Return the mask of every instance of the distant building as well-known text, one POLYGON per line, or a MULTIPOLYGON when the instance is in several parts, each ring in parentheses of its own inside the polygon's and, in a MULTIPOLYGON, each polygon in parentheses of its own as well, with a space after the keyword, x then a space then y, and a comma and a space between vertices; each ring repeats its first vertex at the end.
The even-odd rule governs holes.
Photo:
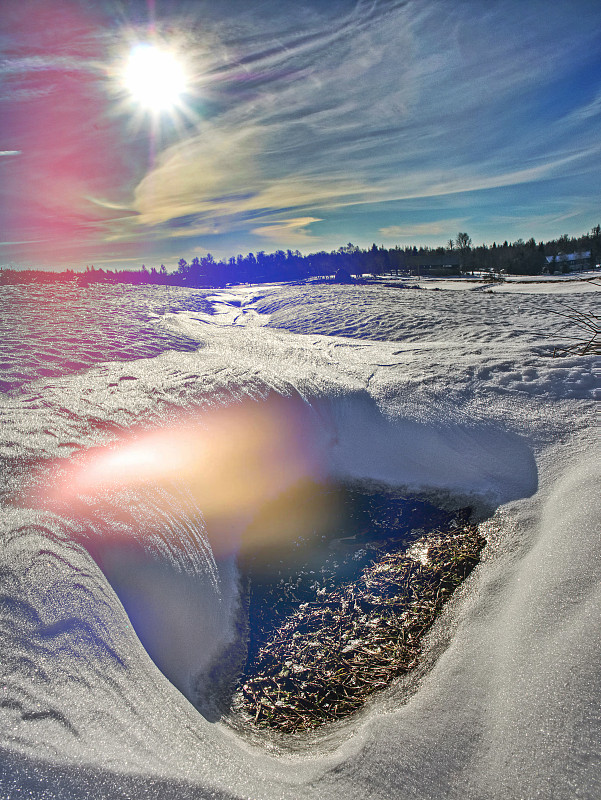
POLYGON ((585 251, 578 253, 564 254, 560 254, 553 256, 546 256, 547 266, 544 271, 549 272, 550 270, 557 271, 581 271, 590 268, 591 264, 591 251, 585 251))
POLYGON ((451 253, 439 254, 426 252, 422 253, 407 255, 406 260, 406 268, 424 274, 432 271, 439 272, 453 272, 459 270, 461 263, 460 257, 451 253))

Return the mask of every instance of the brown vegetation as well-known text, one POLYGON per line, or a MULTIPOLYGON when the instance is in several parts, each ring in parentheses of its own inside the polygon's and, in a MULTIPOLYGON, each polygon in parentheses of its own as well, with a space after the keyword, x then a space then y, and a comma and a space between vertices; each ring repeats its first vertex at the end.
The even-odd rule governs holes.
POLYGON ((564 327, 579 329, 583 333, 576 335, 561 335, 565 338, 574 340, 570 345, 554 348, 553 356, 557 357, 573 355, 601 355, 601 340, 599 336, 601 332, 600 316, 590 313, 586 313, 571 307, 566 307, 565 312, 553 311, 551 312, 568 320, 564 327))
POLYGON ((271 727, 287 733, 306 730, 347 715, 358 709, 370 694, 387 686, 392 679, 416 666, 421 653, 423 636, 431 626, 441 607, 479 561, 479 554, 485 542, 476 525, 463 524, 449 531, 429 533, 416 541, 408 550, 389 553, 364 570, 358 579, 312 602, 303 604, 281 624, 258 653, 238 691, 236 706, 259 726, 271 727))

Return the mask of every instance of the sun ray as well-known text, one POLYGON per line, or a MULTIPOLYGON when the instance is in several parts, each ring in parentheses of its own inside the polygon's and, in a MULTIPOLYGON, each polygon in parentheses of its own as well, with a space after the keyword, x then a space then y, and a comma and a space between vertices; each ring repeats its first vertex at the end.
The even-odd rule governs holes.
POLYGON ((114 98, 113 113, 124 118, 127 131, 135 136, 146 135, 149 149, 148 157, 151 166, 155 160, 156 154, 175 139, 181 139, 199 123, 199 86, 203 81, 203 52, 185 33, 170 31, 168 35, 162 33, 153 26, 143 31, 124 28, 120 43, 115 43, 107 72, 109 79, 108 90, 114 98))

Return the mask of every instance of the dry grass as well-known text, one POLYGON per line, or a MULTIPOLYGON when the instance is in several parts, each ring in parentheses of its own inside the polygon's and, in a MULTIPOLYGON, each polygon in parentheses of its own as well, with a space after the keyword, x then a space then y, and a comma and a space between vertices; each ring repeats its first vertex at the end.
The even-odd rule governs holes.
POLYGON ((567 307, 565 311, 551 311, 557 315, 564 317, 567 321, 561 330, 568 328, 572 330, 579 329, 583 332, 578 335, 561 335, 565 338, 574 340, 570 345, 554 348, 553 357, 559 357, 573 355, 601 354, 601 340, 599 336, 601 331, 600 316, 590 313, 585 313, 575 308, 567 307))
POLYGON ((408 551, 389 553, 364 570, 358 579, 312 602, 303 604, 281 624, 258 653, 240 688, 235 705, 258 725, 289 733, 306 730, 347 715, 358 709, 370 694, 387 686, 393 678, 413 668, 420 657, 422 638, 445 602, 478 562, 480 552, 485 543, 476 526, 464 524, 447 532, 433 532, 416 541, 408 551))

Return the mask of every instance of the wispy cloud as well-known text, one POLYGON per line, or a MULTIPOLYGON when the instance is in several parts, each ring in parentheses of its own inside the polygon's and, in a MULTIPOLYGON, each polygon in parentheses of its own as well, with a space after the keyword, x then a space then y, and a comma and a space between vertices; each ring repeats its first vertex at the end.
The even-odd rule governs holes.
POLYGON ((5 247, 17 245, 24 245, 43 242, 45 240, 37 239, 33 240, 29 240, 13 241, 6 241, 0 242, 0 246, 5 246, 5 247))
POLYGON ((98 71, 98 62, 79 57, 46 54, 0 59, 0 75, 23 75, 40 72, 55 71, 98 71))
POLYGON ((438 171, 418 172, 406 175, 403 186, 397 186, 397 182, 391 182, 387 189, 387 199, 406 199, 430 197, 440 197, 445 195, 472 192, 536 182, 547 179, 561 172, 562 168, 575 162, 584 161, 590 157, 601 153, 601 142, 596 148, 583 152, 574 153, 533 166, 498 174, 476 174, 467 168, 460 175, 441 180, 438 171))
POLYGON ((131 211, 130 207, 124 204, 115 202, 101 198, 94 197, 89 195, 84 197, 84 199, 97 206, 101 208, 113 210, 124 211, 130 211, 133 215, 135 212, 131 211))
POLYGON ((20 150, 3 150, 5 151, 0 151, 0 156, 14 156, 21 155, 22 151, 20 150))
POLYGON ((304 243, 311 240, 311 235, 308 229, 313 223, 320 222, 321 218, 309 217, 300 217, 300 218, 281 220, 280 222, 257 227, 252 229, 251 233, 261 237, 278 241, 288 241, 293 245, 304 243))
POLYGON ((466 223, 467 217, 440 220, 433 222, 428 222, 400 225, 393 225, 385 227, 379 229, 379 232, 387 239, 409 239, 416 242, 426 237, 436 237, 448 235, 450 231, 455 231, 466 223))
POLYGON ((136 187, 132 208, 137 214, 137 224, 144 227, 162 225, 165 236, 174 236, 179 219, 186 226, 198 227, 199 223, 223 229, 235 230, 241 227, 268 230, 268 225, 256 225, 260 222, 278 225, 282 209, 296 210, 311 207, 335 207, 377 196, 376 188, 343 175, 287 174, 280 176, 274 173, 265 152, 272 131, 256 126, 235 127, 222 124, 218 129, 207 125, 201 134, 163 152, 157 165, 136 187))

